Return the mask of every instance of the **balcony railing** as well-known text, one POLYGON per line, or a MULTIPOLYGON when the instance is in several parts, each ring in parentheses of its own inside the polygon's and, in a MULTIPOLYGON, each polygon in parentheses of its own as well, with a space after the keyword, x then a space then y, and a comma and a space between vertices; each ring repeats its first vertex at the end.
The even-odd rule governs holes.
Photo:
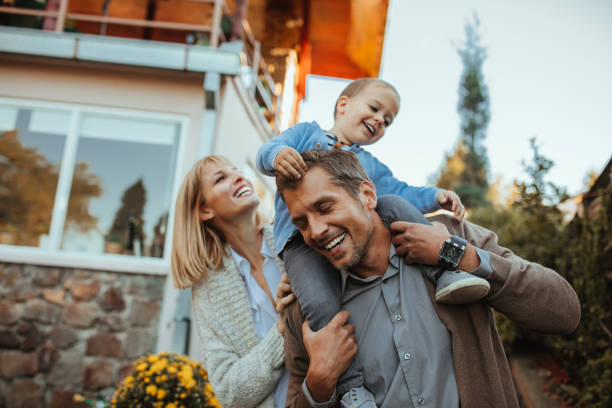
MULTIPOLYGON (((226 29, 230 24, 233 14, 225 0, 48 0, 42 3, 13 0, 0 0, 0 25, 22 26, 57 32, 72 32, 153 40, 205 45, 215 48, 226 42, 229 35, 226 29), (32 8, 32 4, 37 4, 40 8, 32 8)), ((241 50, 241 58, 243 66, 243 82, 275 135, 278 131, 281 84, 276 84, 269 71, 261 53, 261 43, 255 37, 248 22, 243 20, 243 28, 241 50)))

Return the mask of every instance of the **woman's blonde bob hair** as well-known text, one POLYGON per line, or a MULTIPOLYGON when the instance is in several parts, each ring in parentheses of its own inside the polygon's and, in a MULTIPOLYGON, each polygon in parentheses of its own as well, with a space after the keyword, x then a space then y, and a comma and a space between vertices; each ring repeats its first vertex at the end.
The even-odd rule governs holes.
MULTIPOLYGON (((221 233, 213 228, 210 224, 200 220, 199 215, 200 208, 206 201, 201 189, 206 164, 210 163, 234 166, 232 162, 225 157, 217 155, 210 155, 197 161, 187 174, 179 190, 175 209, 174 228, 171 261, 174 286, 183 289, 188 288, 212 271, 223 266, 223 256, 225 252, 225 240, 221 233)), ((259 232, 268 221, 258 209, 255 218, 256 228, 259 232)))

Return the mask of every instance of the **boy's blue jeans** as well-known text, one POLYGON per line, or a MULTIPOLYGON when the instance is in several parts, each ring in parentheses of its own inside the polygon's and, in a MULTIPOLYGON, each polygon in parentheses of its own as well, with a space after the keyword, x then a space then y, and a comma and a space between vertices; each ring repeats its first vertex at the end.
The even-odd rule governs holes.
MULTIPOLYGON (((296 295, 305 318, 313 331, 319 330, 328 324, 331 320, 341 309, 341 276, 325 257, 306 244, 301 235, 297 234, 292 237, 285 247, 281 255, 283 259, 293 291, 296 295)), ((391 195, 378 196, 378 205, 376 210, 387 228, 394 221, 405 221, 430 225, 429 221, 410 203, 399 196, 391 195)), ((337 393, 339 398, 351 388, 362 386, 364 381, 362 373, 354 367, 355 359, 346 372, 340 377, 337 387, 337 393)), ((433 282, 440 267, 428 266, 420 268, 433 282)))

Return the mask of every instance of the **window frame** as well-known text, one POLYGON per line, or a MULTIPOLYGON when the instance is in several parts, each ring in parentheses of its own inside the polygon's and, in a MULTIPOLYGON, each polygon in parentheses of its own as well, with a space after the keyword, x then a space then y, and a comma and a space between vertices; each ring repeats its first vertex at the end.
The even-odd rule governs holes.
POLYGON ((173 233, 175 203, 181 180, 189 122, 188 115, 124 108, 105 107, 83 104, 42 101, 27 99, 0 97, 0 103, 33 109, 49 109, 67 111, 71 115, 60 167, 49 231, 49 249, 45 248, 0 244, 0 262, 66 267, 159 275, 167 275, 170 270, 170 255, 173 233), (109 115, 143 120, 152 119, 178 123, 181 127, 179 134, 172 189, 171 193, 166 238, 164 245, 164 254, 163 258, 143 257, 136 257, 132 255, 106 254, 92 254, 68 251, 60 249, 73 175, 76 163, 76 155, 79 137, 78 132, 80 120, 83 114, 109 115))

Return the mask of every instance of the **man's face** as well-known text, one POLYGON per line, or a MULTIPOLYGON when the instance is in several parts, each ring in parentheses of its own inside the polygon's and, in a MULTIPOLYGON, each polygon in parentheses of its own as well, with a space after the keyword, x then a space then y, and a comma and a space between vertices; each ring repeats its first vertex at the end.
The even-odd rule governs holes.
POLYGON ((284 190, 284 198, 293 222, 299 229, 306 243, 326 257, 335 268, 342 269, 348 269, 357 265, 366 253, 374 228, 372 213, 376 206, 376 196, 374 188, 369 183, 363 182, 360 187, 359 200, 352 196, 343 188, 331 183, 328 173, 321 168, 315 167, 307 172, 295 190, 284 190))

